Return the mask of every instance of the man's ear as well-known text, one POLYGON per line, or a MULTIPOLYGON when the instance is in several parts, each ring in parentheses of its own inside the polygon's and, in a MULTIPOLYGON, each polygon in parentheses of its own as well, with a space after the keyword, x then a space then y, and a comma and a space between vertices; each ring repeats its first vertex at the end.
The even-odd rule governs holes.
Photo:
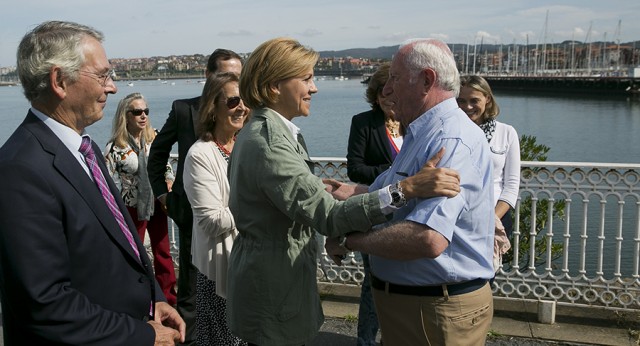
POLYGON ((49 80, 53 94, 56 95, 59 99, 63 99, 66 97, 68 86, 69 86, 68 81, 63 75, 61 68, 57 66, 53 66, 50 71, 49 76, 49 80))
POLYGON ((433 69, 428 68, 423 70, 421 72, 424 77, 424 88, 425 92, 427 92, 434 86, 436 81, 437 75, 433 69))

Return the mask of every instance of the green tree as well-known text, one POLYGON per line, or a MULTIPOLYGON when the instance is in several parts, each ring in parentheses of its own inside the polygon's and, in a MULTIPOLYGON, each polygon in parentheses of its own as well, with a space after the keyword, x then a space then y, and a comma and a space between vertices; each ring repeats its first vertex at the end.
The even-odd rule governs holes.
MULTIPOLYGON (((530 196, 525 196, 521 198, 519 228, 520 234, 518 251, 519 255, 518 267, 521 271, 530 266, 531 252, 531 227, 535 219, 535 236, 534 266, 540 266, 546 264, 547 258, 546 254, 549 244, 546 237, 539 235, 547 232, 547 224, 549 216, 549 199, 537 199, 535 202, 536 210, 536 214, 532 216, 532 210, 534 199, 530 196)), ((550 148, 545 145, 537 143, 535 136, 530 136, 524 135, 520 138, 521 158, 522 161, 546 161, 550 148)), ((565 200, 553 201, 553 216, 555 220, 564 220, 565 216, 565 200)), ((550 244, 552 257, 552 261, 562 256, 563 247, 562 243, 552 241, 550 244)), ((508 271, 513 264, 514 251, 512 249, 503 256, 504 269, 508 271)), ((521 168, 522 177, 527 178, 531 178, 540 171, 540 168, 535 167, 521 168)), ((512 246, 515 246, 512 234, 511 238, 512 246)))

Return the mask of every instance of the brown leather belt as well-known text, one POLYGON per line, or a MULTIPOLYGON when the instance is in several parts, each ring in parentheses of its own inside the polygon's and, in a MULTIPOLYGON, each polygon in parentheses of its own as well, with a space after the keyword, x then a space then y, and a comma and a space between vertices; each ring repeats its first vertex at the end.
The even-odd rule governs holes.
POLYGON ((375 289, 397 294, 417 296, 444 296, 443 286, 445 285, 449 296, 452 296, 472 292, 483 287, 487 283, 487 279, 476 279, 469 281, 459 283, 428 286, 411 286, 395 284, 384 281, 371 274, 371 286, 375 289))

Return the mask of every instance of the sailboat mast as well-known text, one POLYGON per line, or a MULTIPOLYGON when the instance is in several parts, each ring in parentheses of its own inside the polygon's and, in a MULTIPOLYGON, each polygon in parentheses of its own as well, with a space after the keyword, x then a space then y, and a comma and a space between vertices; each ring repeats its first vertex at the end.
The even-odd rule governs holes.
POLYGON ((590 39, 592 26, 592 22, 591 20, 589 28, 587 32, 585 41, 587 44, 587 71, 588 75, 591 75, 591 44, 590 39))
POLYGON ((543 51, 541 63, 542 73, 544 74, 547 69, 546 61, 547 51, 547 44, 546 46, 547 38, 547 34, 548 20, 549 10, 547 10, 546 13, 545 21, 543 31, 543 51))
POLYGON ((619 20, 615 34, 615 38, 617 46, 617 51, 616 56, 617 54, 616 61, 616 71, 620 71, 620 62, 621 58, 620 51, 620 44, 621 24, 621 20, 619 20))

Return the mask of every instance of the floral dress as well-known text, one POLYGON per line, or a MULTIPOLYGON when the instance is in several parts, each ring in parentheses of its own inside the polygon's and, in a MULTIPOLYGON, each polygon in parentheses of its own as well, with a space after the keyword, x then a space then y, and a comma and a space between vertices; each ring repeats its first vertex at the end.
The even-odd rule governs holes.
MULTIPOLYGON (((121 195, 126 206, 136 208, 138 200, 138 187, 139 179, 137 174, 138 170, 138 156, 130 145, 123 148, 118 147, 109 142, 106 147, 106 152, 105 157, 110 176, 111 176, 117 188, 121 191, 121 195)), ((165 180, 172 181, 175 179, 173 170, 170 164, 167 164, 165 175, 165 180)), ((145 144, 145 154, 148 155, 151 144, 145 144)))

